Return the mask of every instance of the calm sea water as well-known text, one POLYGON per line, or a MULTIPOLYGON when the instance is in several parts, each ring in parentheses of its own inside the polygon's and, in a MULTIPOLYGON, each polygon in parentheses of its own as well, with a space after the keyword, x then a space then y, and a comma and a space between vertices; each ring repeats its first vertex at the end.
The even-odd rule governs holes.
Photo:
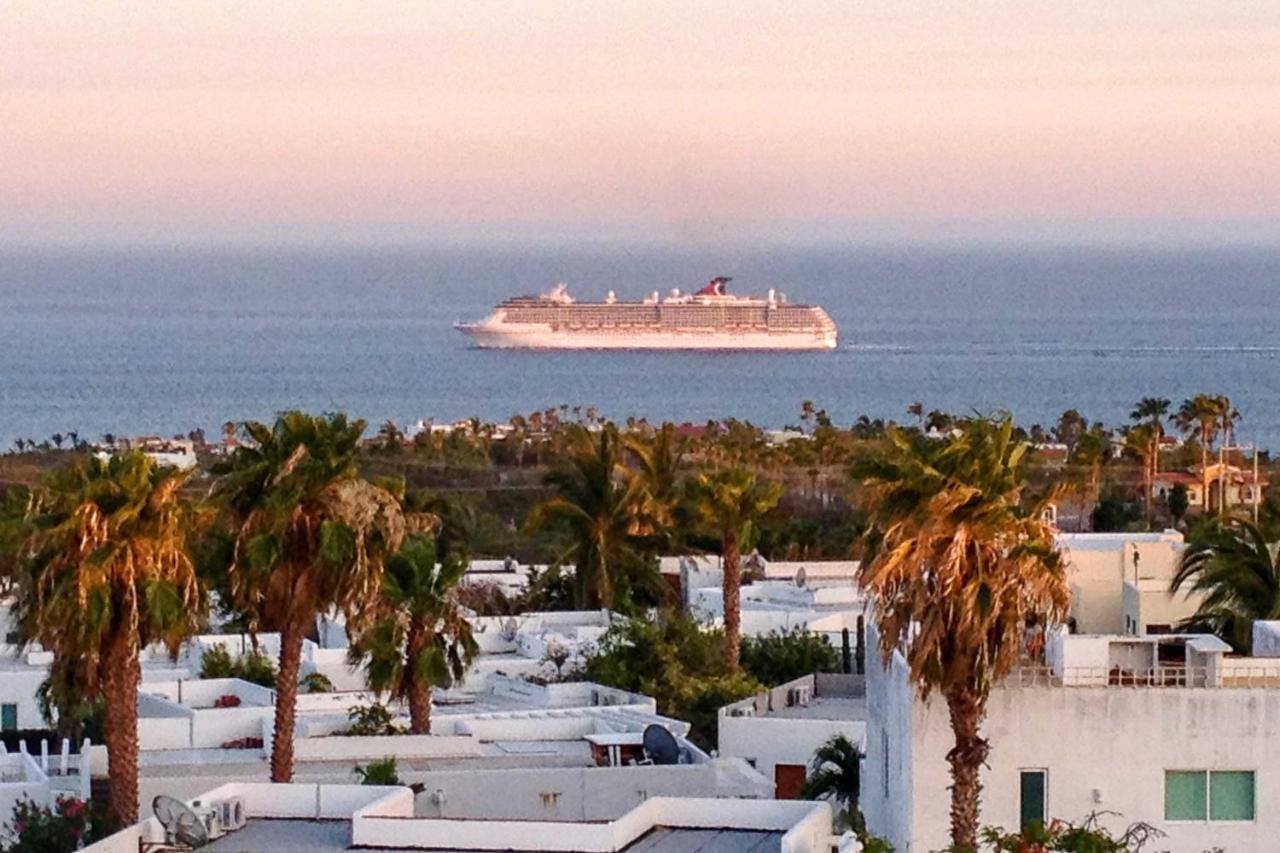
POLYGON ((84 436, 216 430, 225 419, 264 418, 285 407, 346 411, 374 422, 476 416, 494 420, 560 404, 593 405, 610 417, 640 416, 696 421, 733 415, 770 426, 794 422, 802 401, 813 400, 843 424, 862 414, 903 419, 911 401, 953 411, 1009 409, 1024 423, 1050 423, 1067 407, 1115 424, 1142 395, 1182 398, 1200 391, 1228 393, 1244 413, 1239 438, 1280 448, 1280 251, 894 250, 687 251, 629 250, 51 250, 25 249, 0 252, 0 442, 77 430, 84 436), (451 326, 452 321, 482 317, 496 301, 564 279, 580 297, 601 297, 608 288, 627 298, 675 286, 689 289, 720 273, 733 276, 737 292, 760 293, 771 286, 826 307, 842 329, 838 352, 807 354, 531 353, 476 351, 451 326))

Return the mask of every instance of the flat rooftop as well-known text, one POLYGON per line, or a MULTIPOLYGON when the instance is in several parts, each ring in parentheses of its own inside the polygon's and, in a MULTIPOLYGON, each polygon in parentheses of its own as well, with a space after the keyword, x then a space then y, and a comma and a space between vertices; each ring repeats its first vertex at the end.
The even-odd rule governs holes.
POLYGON ((865 695, 857 696, 829 696, 819 694, 811 698, 807 704, 780 707, 775 704, 774 709, 759 715, 767 718, 838 720, 858 721, 867 719, 867 704, 865 695))
MULTIPOLYGON (((308 850, 317 853, 336 853, 350 849, 379 850, 388 853, 449 853, 457 848, 351 848, 351 822, 341 820, 251 819, 244 828, 217 839, 201 849, 213 853, 295 853, 308 850)), ((624 848, 624 853, 779 853, 784 832, 722 829, 695 829, 657 827, 624 848)), ((506 849, 514 853, 521 853, 517 845, 506 849)), ((514 846, 519 844, 519 839, 512 839, 514 846)))

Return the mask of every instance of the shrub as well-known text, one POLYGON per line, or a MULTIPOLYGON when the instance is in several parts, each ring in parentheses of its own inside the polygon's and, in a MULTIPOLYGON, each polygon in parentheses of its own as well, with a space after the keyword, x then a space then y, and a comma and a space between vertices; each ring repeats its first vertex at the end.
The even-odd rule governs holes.
POLYGON ((403 728, 396 725, 394 714, 383 704, 376 702, 370 705, 359 705, 350 709, 347 715, 352 724, 342 733, 351 736, 373 736, 396 735, 405 733, 403 728))
POLYGON ((801 626, 792 629, 772 632, 766 636, 743 638, 741 650, 741 663, 744 670, 761 683, 772 687, 815 672, 834 672, 840 669, 840 654, 824 636, 814 634, 801 626))
POLYGON ((224 646, 216 646, 205 651, 201 661, 201 678, 237 678, 266 687, 274 687, 276 680, 276 672, 275 665, 267 655, 258 649, 251 650, 245 654, 234 658, 224 646))
POLYGON ((0 853, 70 853, 92 842, 102 835, 102 822, 95 817, 90 806, 79 799, 59 797, 52 808, 38 805, 27 799, 16 801, 8 826, 14 838, 6 845, 0 845, 0 853))
POLYGON ((326 693, 334 691, 334 687, 330 679, 322 673, 318 672, 311 672, 300 679, 299 683, 300 691, 304 693, 326 693))
POLYGON ((724 636, 721 630, 704 630, 695 620, 669 612, 654 622, 627 619, 612 626, 586 661, 584 672, 586 678, 610 686, 651 696, 655 699, 659 713, 691 722, 690 740, 703 748, 714 746, 716 739, 716 716, 720 707, 760 691, 762 686, 747 674, 729 672, 725 664, 723 652, 724 636))
POLYGON ((361 785, 389 786, 402 784, 397 772, 397 760, 393 757, 387 757, 380 760, 371 762, 366 766, 355 766, 355 772, 361 777, 361 785))
POLYGON ((982 844, 993 853, 1026 853, 1033 850, 1042 853, 1138 853, 1152 840, 1163 837, 1163 833, 1148 824, 1135 822, 1119 835, 1114 834, 1100 824, 1100 813, 1094 813, 1078 824, 1054 819, 1047 826, 1036 822, 1017 833, 1007 833, 1001 828, 987 828, 981 833, 982 844))

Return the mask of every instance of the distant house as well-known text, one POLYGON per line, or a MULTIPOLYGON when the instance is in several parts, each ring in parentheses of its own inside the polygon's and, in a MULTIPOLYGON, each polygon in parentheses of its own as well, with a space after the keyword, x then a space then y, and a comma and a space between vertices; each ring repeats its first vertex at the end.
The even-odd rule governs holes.
POLYGON ((1204 511, 1206 507, 1210 511, 1217 511, 1224 502, 1226 508, 1260 505, 1263 492, 1270 482, 1260 473, 1255 483, 1254 472, 1233 465, 1215 463, 1203 468, 1194 465, 1187 471, 1157 472, 1152 483, 1152 498, 1166 502, 1169 495, 1178 484, 1186 487, 1189 507, 1194 510, 1204 511), (1208 493, 1204 495, 1204 484, 1208 483, 1208 493))

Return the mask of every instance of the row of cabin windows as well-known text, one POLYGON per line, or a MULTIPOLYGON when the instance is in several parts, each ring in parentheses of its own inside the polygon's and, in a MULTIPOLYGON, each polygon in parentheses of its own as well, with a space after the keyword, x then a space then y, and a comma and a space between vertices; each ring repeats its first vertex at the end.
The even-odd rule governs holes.
MULTIPOLYGON (((1165 772, 1164 819, 1168 821, 1254 821, 1256 813, 1255 771, 1170 770, 1165 772)), ((1036 823, 1043 824, 1048 818, 1047 796, 1048 771, 1044 769, 1027 769, 1020 771, 1020 822, 1024 828, 1036 823)))

